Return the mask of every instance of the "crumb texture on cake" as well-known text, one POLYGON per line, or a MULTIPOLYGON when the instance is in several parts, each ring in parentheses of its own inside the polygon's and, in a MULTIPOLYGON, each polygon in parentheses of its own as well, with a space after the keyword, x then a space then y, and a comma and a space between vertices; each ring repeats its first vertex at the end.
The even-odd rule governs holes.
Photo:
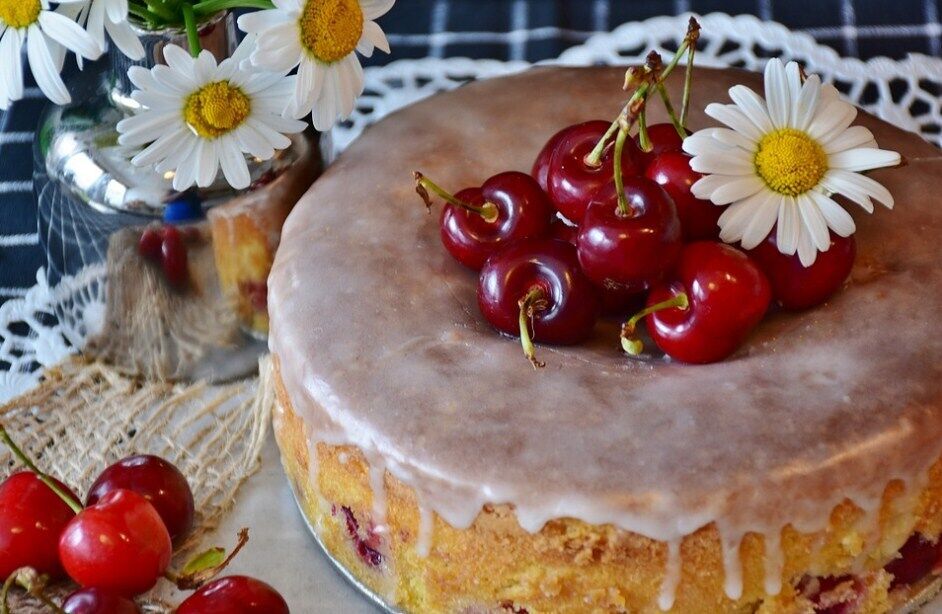
MULTIPOLYGON (((802 314, 773 314, 738 354, 722 364, 694 367, 629 361, 618 350, 616 327, 608 324, 587 347, 544 349, 547 368, 535 374, 520 356, 518 344, 493 333, 475 311, 476 276, 451 261, 439 244, 438 229, 412 191, 411 172, 416 169, 457 190, 502 170, 526 170, 547 137, 566 124, 613 115, 620 103, 621 68, 549 68, 473 84, 414 105, 374 125, 329 168, 289 216, 270 280, 271 348, 277 359, 285 397, 309 441, 323 445, 326 459, 345 454, 366 473, 349 506, 364 553, 373 548, 366 518, 381 532, 395 525, 397 492, 407 492, 426 527, 434 516, 433 557, 438 534, 469 535, 467 549, 481 546, 474 537, 489 526, 507 545, 542 542, 548 531, 573 531, 573 542, 614 539, 628 550, 601 548, 630 579, 632 554, 658 574, 642 575, 645 603, 668 609, 686 594, 701 568, 723 570, 703 582, 720 583, 707 593, 721 612, 760 590, 787 600, 789 588, 781 579, 819 560, 788 540, 831 532, 837 520, 869 527, 848 543, 845 565, 877 570, 919 523, 938 516, 938 503, 924 511, 922 494, 935 486, 930 470, 942 452, 942 336, 933 314, 942 312, 942 277, 937 236, 942 214, 932 194, 942 182, 942 156, 922 140, 862 113, 857 122, 871 129, 881 147, 900 151, 909 164, 872 173, 894 194, 897 208, 868 214, 853 208, 860 254, 848 286, 825 306, 802 314), (881 525, 888 489, 900 491, 893 499, 893 529, 881 525)), ((712 125, 700 110, 710 101, 728 102, 727 88, 739 82, 760 90, 760 78, 743 72, 698 69, 690 126, 712 125)), ((310 470, 324 494, 347 473, 325 477, 327 460, 310 470)), ((284 450, 289 471, 295 461, 301 490, 307 462, 284 450)), ((336 519, 347 514, 317 508, 310 515, 336 519)), ((542 574, 542 557, 527 558, 542 574)), ((877 596, 881 580, 877 573, 870 580, 877 596)), ((939 535, 933 520, 925 535, 939 535)), ((676 96, 680 78, 668 83, 676 96)), ((824 558, 825 572, 838 559, 824 558)), ((447 556, 472 556, 458 549, 447 556)))

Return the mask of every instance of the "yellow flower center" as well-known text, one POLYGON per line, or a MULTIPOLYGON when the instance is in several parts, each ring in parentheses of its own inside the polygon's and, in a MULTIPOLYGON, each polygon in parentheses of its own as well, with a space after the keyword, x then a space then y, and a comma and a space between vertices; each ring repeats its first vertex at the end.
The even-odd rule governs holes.
POLYGON ((824 176, 828 169, 828 157, 822 147, 805 132, 790 128, 784 128, 768 133, 760 140, 754 162, 758 174, 772 190, 784 195, 795 196, 805 193, 815 187, 824 176))
POLYGON ((200 136, 207 139, 213 139, 229 132, 236 128, 249 116, 251 109, 251 102, 247 95, 239 88, 231 85, 228 81, 216 81, 208 84, 188 96, 184 108, 184 115, 186 123, 200 136))
POLYGON ((42 8, 40 0, 0 0, 0 22, 12 28, 25 28, 37 22, 42 8))
POLYGON ((364 19, 359 0, 307 0, 299 21, 300 35, 302 44, 314 58, 325 63, 331 63, 342 59, 354 51, 362 35, 364 19))

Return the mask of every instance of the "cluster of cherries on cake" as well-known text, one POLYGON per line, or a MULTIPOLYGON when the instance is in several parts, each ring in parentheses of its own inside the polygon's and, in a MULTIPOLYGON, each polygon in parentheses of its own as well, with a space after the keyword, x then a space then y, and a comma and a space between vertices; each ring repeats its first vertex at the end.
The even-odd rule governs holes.
POLYGON ((73 490, 57 479, 40 472, 0 427, 0 436, 29 469, 13 473, 0 484, 0 579, 6 579, 3 596, 6 601, 9 588, 17 583, 55 610, 71 614, 141 614, 133 598, 150 590, 162 576, 172 580, 181 588, 198 588, 174 610, 178 614, 219 614, 226 612, 288 614, 288 606, 277 591, 264 582, 247 576, 230 576, 214 579, 247 540, 247 533, 241 534, 239 546, 222 562, 205 557, 205 566, 188 565, 178 577, 168 571, 174 546, 181 543, 193 530, 195 514, 193 494, 185 477, 172 463, 150 454, 127 457, 106 468, 90 487, 83 508, 73 490), (68 577, 80 586, 57 606, 44 592, 45 584, 68 577))
POLYGON ((724 209, 692 195, 691 186, 701 178, 682 149, 696 29, 692 31, 668 68, 662 68, 658 54, 651 53, 645 66, 629 69, 626 87, 638 87, 615 122, 589 121, 563 128, 551 137, 534 161, 530 175, 512 170, 489 177, 482 185, 451 194, 416 172, 417 190, 430 207, 430 192, 446 200, 440 219, 442 243, 458 262, 480 272, 478 300, 481 313, 499 332, 520 336, 526 356, 538 367, 532 341, 564 345, 581 343, 591 337, 599 316, 629 317, 622 327, 622 347, 631 355, 641 354, 644 345, 635 337, 635 327, 644 317, 650 338, 668 357, 688 363, 718 362, 734 353, 763 318, 773 300, 785 310, 807 309, 826 301, 848 278, 855 256, 855 239, 832 235, 832 245, 807 269, 796 255, 783 255, 776 246, 774 230, 764 243, 748 253, 719 241, 718 219, 724 209), (685 49, 690 53, 685 104, 678 119, 662 82, 685 49), (647 126, 644 116, 647 94, 660 91, 673 122, 647 126), (636 137, 627 136, 635 122, 640 126, 636 137))

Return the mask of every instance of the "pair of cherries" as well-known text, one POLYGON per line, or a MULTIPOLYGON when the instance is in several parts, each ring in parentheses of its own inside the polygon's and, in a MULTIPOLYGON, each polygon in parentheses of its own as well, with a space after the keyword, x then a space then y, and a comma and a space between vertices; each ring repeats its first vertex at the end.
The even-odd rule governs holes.
MULTIPOLYGON (((67 575, 83 587, 65 599, 62 609, 69 614, 132 614, 140 612, 131 598, 151 589, 168 570, 174 544, 192 532, 195 515, 193 495, 185 477, 173 464, 156 456, 139 455, 123 459, 105 469, 91 486, 83 509, 74 493, 59 481, 28 470, 14 473, 0 484, 0 578, 4 579, 25 566, 56 579, 67 575)), ((287 605, 280 609, 269 606, 284 600, 269 586, 252 578, 237 577, 221 579, 203 586, 186 600, 177 611, 191 614, 233 611, 234 604, 249 603, 247 595, 262 605, 254 612, 287 612, 287 605)), ((19 457, 21 453, 3 431, 4 439, 19 457)))
POLYGON ((138 247, 139 254, 145 258, 160 265, 165 278, 171 286, 178 288, 185 286, 189 278, 187 242, 196 238, 199 232, 190 227, 183 232, 175 225, 150 226, 144 230, 139 238, 138 247))
POLYGON ((535 364, 533 340, 557 344, 579 344, 591 335, 599 313, 623 313, 647 296, 646 307, 624 325, 623 346, 632 355, 642 349, 633 336, 638 321, 647 315, 647 329, 663 352, 683 362, 703 363, 721 360, 735 351, 763 317, 773 298, 786 309, 805 309, 825 301, 846 279, 854 258, 853 240, 834 237, 831 250, 821 255, 813 267, 803 268, 797 257, 779 254, 772 236, 748 255, 716 241, 721 208, 692 196, 691 186, 702 176, 691 169, 678 132, 671 123, 650 126, 651 151, 645 152, 632 140, 622 141, 620 165, 615 164, 617 146, 605 142, 611 125, 603 121, 590 121, 563 129, 547 141, 532 167, 532 177, 515 171, 492 176, 479 188, 469 188, 452 196, 417 173, 418 189, 429 205, 429 190, 448 201, 440 217, 442 242, 456 260, 480 272, 478 300, 481 313, 499 331, 520 336, 527 356, 535 364), (617 165, 621 167, 621 199, 614 176, 617 165))

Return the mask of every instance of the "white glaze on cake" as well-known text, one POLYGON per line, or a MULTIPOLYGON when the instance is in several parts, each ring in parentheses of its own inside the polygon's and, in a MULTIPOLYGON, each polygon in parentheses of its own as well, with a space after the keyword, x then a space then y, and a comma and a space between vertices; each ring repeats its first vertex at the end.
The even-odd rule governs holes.
MULTIPOLYGON (((428 216, 412 190, 410 172, 417 169, 456 191, 503 170, 526 170, 547 137, 565 124, 613 115, 620 106, 621 69, 538 69, 519 76, 477 83, 413 106, 370 128, 318 181, 289 217, 270 281, 271 343, 288 396, 315 441, 358 446, 375 469, 372 482, 382 492, 380 476, 387 470, 415 490, 426 518, 430 509, 455 527, 469 527, 485 503, 512 503, 523 528, 535 532, 552 518, 573 517, 597 524, 609 523, 671 544, 660 603, 667 608, 673 600, 681 537, 715 521, 725 543, 726 590, 733 597, 743 589, 737 545, 748 531, 766 536, 766 589, 774 595, 781 587, 780 529, 789 523, 802 532, 823 529, 834 506, 847 499, 875 511, 887 482, 898 477, 914 492, 942 450, 942 277, 937 235, 942 227, 942 209, 936 195, 942 182, 942 156, 931 145, 869 117, 859 117, 883 147, 900 151, 909 165, 872 173, 896 196, 896 210, 867 215, 854 208, 859 254, 850 286, 825 306, 801 315, 771 315, 736 357, 716 365, 648 364, 627 359, 619 350, 615 324, 602 325, 590 345, 572 348, 540 348, 548 367, 536 373, 522 357, 518 342, 495 334, 476 311, 476 275, 453 262, 439 243, 437 216, 428 216)), ((700 110, 710 101, 728 102, 727 88, 739 82, 761 91, 759 77, 737 71, 697 70, 692 127, 711 125, 700 110)))

